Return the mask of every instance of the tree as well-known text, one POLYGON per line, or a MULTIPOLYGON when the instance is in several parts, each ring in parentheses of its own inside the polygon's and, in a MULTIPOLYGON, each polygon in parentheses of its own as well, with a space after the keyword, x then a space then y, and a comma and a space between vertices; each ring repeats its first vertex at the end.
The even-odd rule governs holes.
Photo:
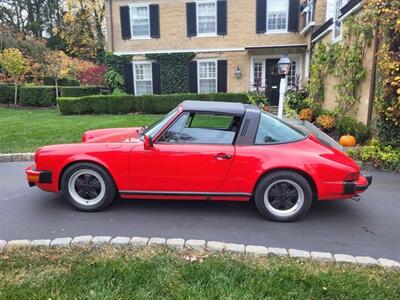
POLYGON ((13 33, 23 33, 23 35, 31 35, 41 39, 47 31, 48 36, 52 37, 52 31, 53 27, 59 24, 62 16, 62 0, 2 0, 0 3, 0 23, 11 29, 13 33))
POLYGON ((105 44, 104 23, 104 15, 105 5, 104 0, 67 0, 65 3, 66 10, 63 16, 62 23, 53 31, 56 35, 60 36, 65 46, 66 52, 72 56, 94 61, 99 50, 104 49, 105 44))
POLYGON ((28 68, 28 62, 23 56, 20 50, 13 48, 9 48, 4 50, 2 54, 0 54, 0 64, 5 71, 9 76, 13 78, 15 88, 14 97, 14 104, 17 104, 17 98, 18 88, 17 84, 22 75, 24 75, 28 68))
POLYGON ((69 72, 69 67, 68 58, 63 51, 49 51, 45 56, 45 61, 44 68, 47 76, 48 76, 54 79, 56 91, 56 98, 58 98, 58 81, 69 72))

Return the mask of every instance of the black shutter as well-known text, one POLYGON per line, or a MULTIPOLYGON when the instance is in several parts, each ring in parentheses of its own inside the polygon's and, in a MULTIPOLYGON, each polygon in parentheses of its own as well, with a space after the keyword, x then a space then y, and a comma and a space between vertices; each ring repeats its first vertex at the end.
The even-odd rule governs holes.
POLYGON ((152 38, 160 38, 160 24, 159 5, 157 4, 151 4, 153 5, 149 5, 150 17, 150 34, 152 38))
POLYGON ((227 60, 218 60, 218 66, 217 70, 218 74, 217 83, 217 91, 220 92, 227 92, 227 60))
POLYGON ((217 31, 218 35, 226 35, 227 33, 227 1, 225 0, 218 0, 217 5, 217 31))
POLYGON ((153 62, 152 65, 152 80, 153 90, 153 94, 161 94, 161 84, 160 63, 158 62, 153 62))
POLYGON ((121 6, 120 9, 120 17, 121 31, 122 39, 125 40, 130 39, 131 37, 131 33, 130 14, 130 10, 129 6, 121 6))
POLYGON ((190 61, 189 64, 189 92, 193 93, 197 93, 198 91, 198 87, 197 68, 197 61, 190 61))
POLYGON ((260 34, 261 33, 265 33, 266 31, 266 20, 267 0, 256 0, 256 33, 260 34))
POLYGON ((188 2, 190 3, 186 3, 186 7, 187 27, 187 36, 189 37, 196 36, 197 34, 197 29, 196 10, 196 2, 188 2))
POLYGON ((291 32, 297 32, 299 29, 299 19, 300 11, 299 13, 300 7, 299 0, 289 0, 289 10, 288 31, 291 32))
POLYGON ((131 62, 124 64, 124 70, 123 68, 124 74, 124 84, 125 90, 127 93, 134 94, 134 84, 133 63, 131 62))

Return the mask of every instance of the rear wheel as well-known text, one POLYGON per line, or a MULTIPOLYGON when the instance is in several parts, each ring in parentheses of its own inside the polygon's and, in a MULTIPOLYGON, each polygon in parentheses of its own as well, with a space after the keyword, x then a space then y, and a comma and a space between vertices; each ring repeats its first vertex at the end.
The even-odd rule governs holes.
POLYGON ((61 189, 64 196, 71 205, 78 210, 87 211, 98 211, 107 207, 115 197, 116 193, 116 189, 113 181, 108 173, 100 166, 90 163, 77 163, 67 168, 62 177, 61 182, 61 189))
POLYGON ((263 216, 270 220, 284 222, 289 222, 294 220, 305 214, 310 209, 312 201, 312 191, 310 185, 306 179, 298 173, 287 171, 278 171, 270 174, 263 178, 256 188, 255 199, 256 207, 263 216))

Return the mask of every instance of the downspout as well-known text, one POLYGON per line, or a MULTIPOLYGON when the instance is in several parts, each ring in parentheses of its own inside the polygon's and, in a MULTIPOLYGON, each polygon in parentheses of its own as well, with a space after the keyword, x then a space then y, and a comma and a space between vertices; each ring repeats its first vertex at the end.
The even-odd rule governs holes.
POLYGON ((109 4, 110 18, 110 22, 111 44, 111 50, 113 54, 114 52, 115 47, 114 42, 114 32, 113 19, 112 0, 109 0, 109 4))
POLYGON ((372 63, 371 74, 370 91, 369 96, 368 107, 367 124, 369 124, 370 123, 372 119, 373 109, 374 100, 376 91, 376 83, 377 61, 377 55, 379 43, 379 26, 378 24, 375 28, 374 43, 373 54, 372 63))

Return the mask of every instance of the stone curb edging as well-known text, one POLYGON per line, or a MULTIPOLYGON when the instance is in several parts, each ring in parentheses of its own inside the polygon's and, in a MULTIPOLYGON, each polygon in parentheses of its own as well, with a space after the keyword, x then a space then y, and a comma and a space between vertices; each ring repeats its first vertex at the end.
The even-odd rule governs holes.
POLYGON ((1 154, 0 152, 0 163, 13 162, 34 161, 34 153, 19 153, 1 154))
POLYGON ((124 237, 120 236, 113 238, 110 236, 85 236, 56 238, 52 240, 48 239, 32 240, 32 241, 25 239, 5 241, 0 239, 0 253, 7 249, 7 250, 19 248, 54 248, 87 247, 97 247, 109 245, 120 247, 141 247, 164 246, 176 250, 180 250, 207 251, 211 253, 224 253, 243 254, 251 256, 268 256, 289 257, 297 259, 318 261, 323 262, 348 263, 369 266, 379 266, 385 268, 395 268, 400 270, 400 262, 384 258, 380 258, 376 259, 368 256, 355 256, 344 254, 333 254, 329 252, 322 252, 280 248, 220 242, 221 241, 209 241, 193 239, 186 240, 179 238, 173 238, 167 239, 159 237, 154 237, 150 238, 144 237, 124 237))

